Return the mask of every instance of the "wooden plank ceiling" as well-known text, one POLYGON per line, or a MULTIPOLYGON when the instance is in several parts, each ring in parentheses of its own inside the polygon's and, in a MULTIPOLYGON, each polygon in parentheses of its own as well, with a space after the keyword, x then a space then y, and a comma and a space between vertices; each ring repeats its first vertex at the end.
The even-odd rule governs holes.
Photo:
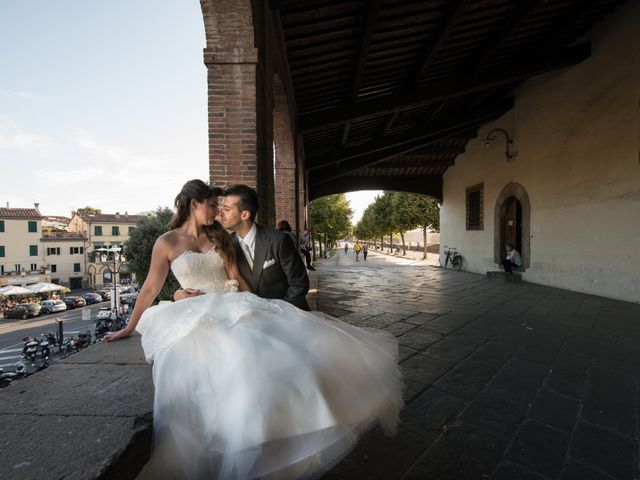
POLYGON ((533 76, 579 63, 589 56, 591 48, 586 32, 624 0, 272 0, 271 6, 278 11, 284 35, 297 112, 297 125, 303 139, 311 198, 331 192, 330 184, 355 185, 365 176, 369 185, 394 177, 413 178, 413 185, 423 177, 426 185, 442 175, 476 134, 478 127, 499 117, 513 106, 513 89, 521 82, 533 76))

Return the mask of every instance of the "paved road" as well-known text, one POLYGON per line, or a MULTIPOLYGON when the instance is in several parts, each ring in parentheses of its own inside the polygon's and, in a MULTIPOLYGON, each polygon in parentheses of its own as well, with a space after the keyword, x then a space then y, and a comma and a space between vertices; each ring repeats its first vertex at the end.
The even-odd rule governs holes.
POLYGON ((81 332, 89 331, 93 332, 95 321, 96 313, 100 306, 109 306, 108 302, 102 303, 48 315, 44 315, 26 320, 16 319, 0 319, 0 367, 6 368, 12 366, 21 358, 21 354, 24 343, 21 339, 26 336, 37 336, 44 333, 57 331, 57 319, 63 320, 64 336, 75 336, 81 332), (91 312, 91 321, 82 319, 83 310, 91 312))
POLYGON ((353 453, 324 478, 328 480, 553 480, 639 479, 640 357, 640 305, 527 283, 506 283, 503 276, 493 281, 483 275, 439 269, 408 258, 372 254, 366 263, 338 251, 331 258, 317 262, 317 308, 355 325, 387 330, 399 338, 400 364, 407 387, 398 435, 389 439, 376 430, 362 437, 353 453))

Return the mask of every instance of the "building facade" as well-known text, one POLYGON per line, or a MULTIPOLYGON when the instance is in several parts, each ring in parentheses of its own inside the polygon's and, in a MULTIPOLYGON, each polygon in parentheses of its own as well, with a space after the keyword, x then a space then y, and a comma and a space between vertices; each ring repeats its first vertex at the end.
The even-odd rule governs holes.
MULTIPOLYGON (((145 217, 141 215, 130 215, 126 212, 122 216, 118 211, 114 214, 106 214, 79 209, 77 212, 73 212, 68 231, 85 236, 84 253, 86 260, 85 283, 88 287, 97 288, 112 283, 114 264, 113 254, 99 251, 103 249, 122 248, 135 228, 136 223, 145 217)), ((121 282, 131 278, 126 262, 122 257, 127 253, 121 250, 120 256, 116 256, 116 263, 115 268, 118 275, 117 280, 121 282)))
POLYGON ((85 278, 86 266, 85 246, 87 239, 82 233, 61 232, 50 232, 42 234, 41 243, 47 269, 50 274, 51 282, 74 289, 83 288, 88 286, 85 278))
POLYGON ((50 281, 46 265, 46 261, 40 241, 42 232, 41 222, 42 216, 38 209, 38 204, 35 204, 35 208, 0 208, 0 286, 11 285, 26 285, 43 281, 50 281))
POLYGON ((466 150, 444 176, 444 199, 441 212, 441 239, 443 244, 456 246, 465 258, 464 269, 480 273, 497 269, 507 243, 511 243, 521 252, 524 263, 523 280, 640 303, 640 160, 640 89, 640 37, 637 33, 640 8, 639 2, 628 2, 593 30, 593 55, 580 64, 526 81, 516 92, 514 109, 479 130, 477 140, 468 142, 466 150), (513 141, 509 148, 517 153, 509 160, 505 154, 505 131, 513 141))

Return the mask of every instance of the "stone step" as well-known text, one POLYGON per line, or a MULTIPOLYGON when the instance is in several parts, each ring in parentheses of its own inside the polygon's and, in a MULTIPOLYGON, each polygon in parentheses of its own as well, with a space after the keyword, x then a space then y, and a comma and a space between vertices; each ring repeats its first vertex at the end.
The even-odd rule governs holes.
POLYGON ((510 275, 505 274, 504 271, 487 271, 486 274, 488 279, 497 280, 501 280, 508 283, 520 283, 522 280, 522 274, 515 272, 510 275))

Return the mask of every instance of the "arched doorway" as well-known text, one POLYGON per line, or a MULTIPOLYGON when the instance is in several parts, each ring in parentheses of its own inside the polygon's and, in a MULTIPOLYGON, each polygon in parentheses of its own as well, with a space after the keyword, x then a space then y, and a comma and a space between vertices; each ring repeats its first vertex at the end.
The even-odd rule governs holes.
POLYGON ((525 268, 529 268, 531 255, 530 246, 530 222, 531 208, 528 194, 522 185, 513 182, 506 185, 499 194, 495 204, 494 217, 494 263, 500 264, 505 255, 505 244, 511 244, 520 252, 525 268))

